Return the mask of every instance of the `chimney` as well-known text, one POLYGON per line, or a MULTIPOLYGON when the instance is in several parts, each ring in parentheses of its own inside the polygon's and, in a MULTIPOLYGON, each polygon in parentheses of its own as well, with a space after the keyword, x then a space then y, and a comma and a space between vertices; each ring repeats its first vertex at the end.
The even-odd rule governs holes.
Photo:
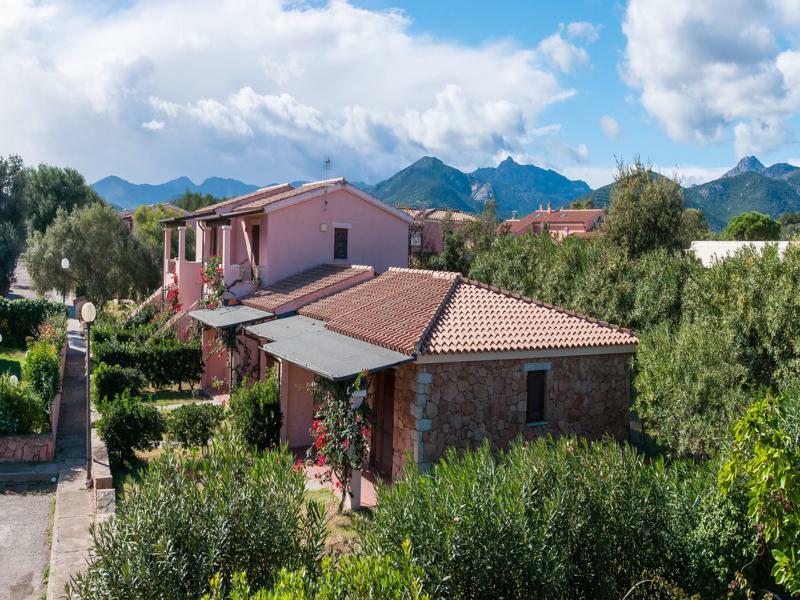
POLYGON ((543 204, 540 204, 539 209, 539 211, 543 211, 544 209, 543 204))
POLYGON ((550 202, 548 202, 547 205, 547 211, 548 213, 552 212, 552 207, 550 202))
POLYGON ((517 220, 517 211, 512 211, 512 215, 511 220, 517 220))

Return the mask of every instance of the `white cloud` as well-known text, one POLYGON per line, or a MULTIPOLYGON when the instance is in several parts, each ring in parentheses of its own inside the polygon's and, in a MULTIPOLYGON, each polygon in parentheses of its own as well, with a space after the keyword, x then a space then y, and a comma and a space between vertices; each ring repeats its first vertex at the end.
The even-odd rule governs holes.
POLYGON ((161 121, 154 119, 150 120, 141 124, 142 128, 153 131, 159 131, 164 129, 165 123, 164 121, 161 121))
MULTIPOLYGON (((654 170, 669 177, 676 177, 682 186, 687 187, 707 182, 718 178, 726 172, 731 167, 708 167, 696 165, 652 165, 654 170)), ((594 189, 613 183, 617 169, 615 165, 596 166, 586 165, 574 165, 564 169, 563 174, 572 179, 581 179, 585 181, 594 189)))
POLYGON ((561 71, 568 73, 579 67, 588 65, 590 61, 589 55, 585 48, 578 46, 575 42, 594 43, 599 37, 600 26, 585 22, 574 22, 566 25, 560 24, 557 31, 540 42, 537 47, 538 53, 559 67, 561 71))
POLYGON ((724 141, 734 134, 736 151, 761 152, 777 149, 788 139, 784 121, 800 110, 800 59, 797 52, 781 51, 782 45, 790 42, 791 24, 797 17, 797 0, 630 0, 623 22, 627 43, 622 71, 627 84, 640 89, 642 103, 647 112, 661 124, 672 139, 687 142, 724 141))
POLYGON ((599 123, 601 130, 606 137, 612 140, 616 140, 619 136, 620 130, 619 122, 614 118, 608 115, 604 115, 600 117, 599 123))
POLYGON ((552 60, 539 50, 504 41, 468 46, 410 33, 410 19, 399 11, 370 12, 339 0, 320 6, 273 0, 198 0, 189 7, 181 0, 134 0, 122 8, 111 2, 79 3, 62 0, 13 0, 0 23, 0 154, 18 152, 29 162, 45 161, 78 167, 91 179, 113 173, 143 181, 183 174, 198 178, 213 174, 233 176, 258 183, 319 176, 325 156, 332 157, 335 171, 354 179, 376 180, 429 152, 458 167, 484 166, 499 153, 534 153, 545 161, 563 164, 586 160, 588 149, 566 145, 558 130, 544 137, 538 134, 541 110, 576 93, 559 82, 559 69, 569 70, 589 61, 583 45, 596 40, 600 28, 588 23, 563 24, 555 35, 566 44, 566 55, 554 44, 552 60))

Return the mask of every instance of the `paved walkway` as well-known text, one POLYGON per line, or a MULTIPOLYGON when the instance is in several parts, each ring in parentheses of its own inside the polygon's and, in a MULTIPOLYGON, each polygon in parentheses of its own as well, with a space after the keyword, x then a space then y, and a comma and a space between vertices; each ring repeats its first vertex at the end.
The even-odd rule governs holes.
POLYGON ((58 488, 56 494, 56 508, 54 517, 47 598, 51 600, 63 598, 65 587, 71 578, 85 567, 91 540, 89 530, 94 522, 94 505, 91 490, 86 488, 86 417, 84 368, 85 352, 84 340, 80 336, 80 326, 77 320, 69 319, 69 347, 67 353, 58 436, 56 444, 56 460, 60 465, 58 488))

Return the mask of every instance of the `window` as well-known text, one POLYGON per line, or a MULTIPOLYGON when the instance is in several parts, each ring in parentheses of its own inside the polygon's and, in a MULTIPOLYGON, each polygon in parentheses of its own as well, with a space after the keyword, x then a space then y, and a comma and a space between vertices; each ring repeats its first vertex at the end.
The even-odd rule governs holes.
POLYGON ((211 228, 210 251, 210 256, 217 256, 217 230, 216 226, 211 228))
POLYGON ((348 257, 348 229, 344 228, 334 228, 334 259, 339 260, 346 260, 348 257))
POLYGON ((540 422, 544 420, 544 405, 545 395, 546 371, 541 370, 527 372, 527 399, 526 422, 531 423, 540 422))
POLYGON ((250 239, 253 256, 253 266, 257 266, 261 264, 260 259, 260 224, 255 224, 251 226, 250 239))

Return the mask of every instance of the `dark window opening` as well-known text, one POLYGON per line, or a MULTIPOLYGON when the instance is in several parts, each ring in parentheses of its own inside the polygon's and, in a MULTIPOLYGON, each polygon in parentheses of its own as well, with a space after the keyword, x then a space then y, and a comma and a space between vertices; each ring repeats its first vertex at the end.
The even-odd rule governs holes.
POLYGON ((334 259, 339 260, 346 260, 348 257, 348 229, 344 228, 335 228, 334 233, 334 259))
POLYGON ((529 423, 540 422, 544 420, 544 410, 546 371, 529 371, 527 374, 527 400, 526 421, 529 423))
POLYGON ((210 256, 217 256, 217 230, 216 226, 211 228, 210 251, 210 256))
POLYGON ((260 225, 255 224, 251 226, 251 246, 253 257, 253 265, 256 266, 260 265, 260 225))

